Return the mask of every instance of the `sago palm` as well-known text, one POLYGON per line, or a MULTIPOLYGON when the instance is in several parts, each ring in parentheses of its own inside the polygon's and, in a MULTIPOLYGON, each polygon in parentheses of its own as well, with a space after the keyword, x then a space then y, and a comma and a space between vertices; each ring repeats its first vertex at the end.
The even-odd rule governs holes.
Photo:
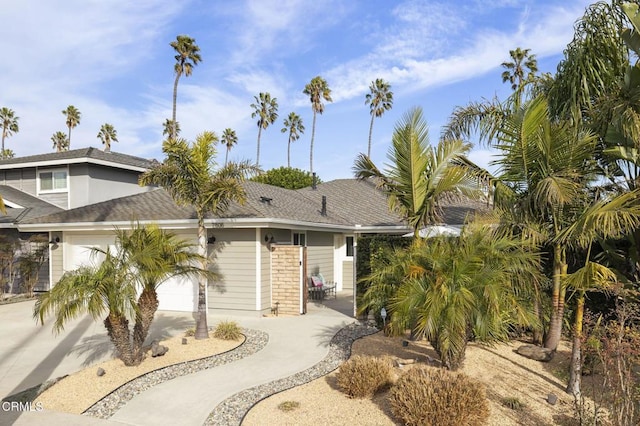
MULTIPOLYGON (((170 138, 163 143, 163 151, 166 156, 164 162, 153 167, 141 176, 140 185, 144 186, 154 184, 163 187, 179 205, 191 206, 195 209, 198 225, 198 252, 202 256, 201 269, 208 270, 207 246, 207 232, 204 221, 208 213, 212 213, 217 215, 223 213, 232 202, 244 203, 245 193, 242 182, 248 174, 257 170, 247 162, 231 163, 219 170, 215 170, 216 144, 218 140, 216 134, 207 131, 197 136, 193 145, 183 139, 170 138)), ((198 316, 196 324, 196 339, 208 338, 206 302, 207 277, 200 277, 198 289, 198 316)))

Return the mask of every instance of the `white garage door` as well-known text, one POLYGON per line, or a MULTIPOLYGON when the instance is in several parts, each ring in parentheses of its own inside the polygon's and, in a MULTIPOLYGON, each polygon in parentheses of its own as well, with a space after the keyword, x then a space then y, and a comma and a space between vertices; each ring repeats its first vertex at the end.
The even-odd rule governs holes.
MULTIPOLYGON (((103 249, 109 248, 115 251, 114 237, 107 235, 65 235, 65 271, 74 270, 81 266, 90 266, 99 264, 103 257, 97 256, 91 254, 91 247, 99 247, 103 249)), ((157 291, 159 300, 159 309, 164 310, 190 312, 197 311, 197 278, 177 277, 166 281, 159 286, 157 291)))

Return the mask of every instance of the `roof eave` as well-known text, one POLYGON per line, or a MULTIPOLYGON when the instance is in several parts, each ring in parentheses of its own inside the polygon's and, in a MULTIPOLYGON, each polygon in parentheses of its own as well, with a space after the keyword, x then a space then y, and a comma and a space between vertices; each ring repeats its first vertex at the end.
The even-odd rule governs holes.
POLYGON ((48 160, 42 161, 34 161, 22 163, 16 163, 0 165, 0 170, 9 170, 18 168, 37 167, 45 167, 87 163, 122 169, 140 172, 144 172, 148 170, 147 168, 108 161, 87 157, 80 157, 80 158, 48 160))

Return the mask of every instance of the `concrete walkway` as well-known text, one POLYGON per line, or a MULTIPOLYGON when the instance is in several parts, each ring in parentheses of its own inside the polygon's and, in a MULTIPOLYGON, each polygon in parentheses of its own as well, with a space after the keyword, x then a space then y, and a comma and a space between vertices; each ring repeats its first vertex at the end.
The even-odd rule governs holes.
MULTIPOLYGON (((47 411, 15 412, 4 412, 0 406, 0 424, 33 425, 118 425, 201 425, 216 405, 240 391, 297 373, 314 365, 327 355, 329 342, 338 330, 352 322, 350 295, 342 294, 335 300, 328 300, 323 304, 309 303, 307 315, 296 317, 274 317, 264 318, 209 314, 209 324, 214 325, 221 320, 234 320, 244 327, 265 331, 269 336, 269 341, 264 349, 253 355, 233 363, 174 379, 156 386, 135 397, 111 417, 108 421, 47 411), (12 415, 9 423, 4 423, 8 414, 12 415)), ((75 335, 70 327, 67 336, 60 336, 63 340, 55 344, 49 340, 47 351, 52 352, 51 347, 71 347, 80 342, 86 344, 106 339, 101 323, 95 323, 88 319, 83 319, 74 324, 75 335)), ((190 315, 159 313, 157 321, 167 335, 172 331, 182 331, 191 326, 193 320, 190 315)), ((62 370, 67 370, 64 374, 80 369, 83 362, 58 356, 43 365, 53 364, 31 381, 36 382, 48 372, 52 378, 62 370)), ((51 336, 50 332, 36 331, 32 338, 16 343, 14 352, 28 352, 31 343, 43 348, 47 346, 46 342, 34 343, 30 340, 39 340, 41 335, 51 336)), ((6 324, 4 307, 0 305, 0 321, 6 324)), ((0 360, 4 360, 4 352, 11 349, 0 347, 0 360)), ((5 387, 17 389, 21 386, 10 385, 5 387)), ((14 353, 14 368, 18 360, 14 353)), ((0 334, 1 339, 5 331, 4 326, 0 334)), ((107 356, 103 349, 102 357, 107 356)), ((23 388, 30 387, 22 383, 23 388)))

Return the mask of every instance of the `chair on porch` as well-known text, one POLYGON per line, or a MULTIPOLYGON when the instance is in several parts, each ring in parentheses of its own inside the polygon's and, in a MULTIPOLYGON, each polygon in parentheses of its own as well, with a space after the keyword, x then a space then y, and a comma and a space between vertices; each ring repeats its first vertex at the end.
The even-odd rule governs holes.
POLYGON ((311 276, 309 280, 309 295, 312 300, 324 300, 328 296, 332 295, 337 299, 336 287, 336 283, 332 282, 326 281, 322 275, 319 273, 311 276))

